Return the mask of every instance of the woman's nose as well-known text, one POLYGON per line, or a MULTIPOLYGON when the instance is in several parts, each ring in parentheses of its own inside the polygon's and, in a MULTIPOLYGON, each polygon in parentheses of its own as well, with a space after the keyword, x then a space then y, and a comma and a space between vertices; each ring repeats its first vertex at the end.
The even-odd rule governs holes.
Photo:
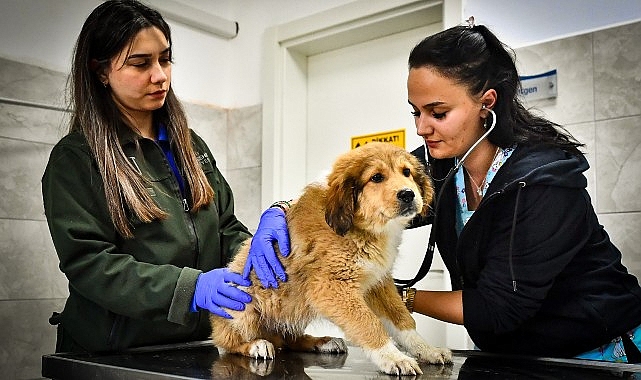
POLYGON ((168 74, 165 72, 165 68, 159 63, 157 63, 152 66, 151 73, 151 79, 152 83, 161 83, 165 82, 168 78, 168 74))
POLYGON ((415 118, 415 123, 417 131, 417 134, 423 136, 429 134, 433 131, 433 129, 430 124, 428 118, 426 118, 423 112, 421 115, 415 118))

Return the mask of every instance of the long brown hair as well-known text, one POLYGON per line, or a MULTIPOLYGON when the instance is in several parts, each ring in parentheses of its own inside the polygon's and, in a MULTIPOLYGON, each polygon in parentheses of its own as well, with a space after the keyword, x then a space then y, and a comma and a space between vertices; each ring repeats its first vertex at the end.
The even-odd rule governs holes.
MULTIPOLYGON (((78 131, 84 135, 95 159, 104 184, 104 192, 112 221, 118 233, 127 238, 133 238, 132 226, 129 216, 146 223, 167 217, 167 213, 156 204, 146 189, 147 179, 143 177, 127 158, 119 142, 117 130, 128 127, 124 124, 123 116, 114 102, 108 89, 100 81, 99 74, 104 71, 114 57, 126 47, 143 28, 155 27, 162 31, 171 48, 171 34, 169 26, 158 12, 134 0, 109 0, 98 6, 87 18, 80 33, 75 47, 71 73, 69 79, 71 109, 73 110, 69 132, 78 131)), ((154 122, 162 122, 167 126, 176 160, 183 170, 191 197, 191 212, 195 211, 211 203, 214 193, 193 151, 190 132, 183 108, 170 85, 164 105, 154 112, 154 122)))

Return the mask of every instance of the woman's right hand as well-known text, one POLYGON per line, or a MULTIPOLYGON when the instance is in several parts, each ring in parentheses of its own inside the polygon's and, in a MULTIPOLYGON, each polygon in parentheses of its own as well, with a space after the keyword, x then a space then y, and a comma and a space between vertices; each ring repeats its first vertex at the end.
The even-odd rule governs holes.
POLYGON ((251 281, 245 278, 240 274, 230 271, 226 268, 219 268, 200 274, 197 280, 191 309, 195 312, 198 308, 207 310, 214 314, 229 319, 233 318, 223 308, 239 311, 245 310, 245 304, 253 301, 250 295, 237 287, 237 285, 244 286, 251 286, 251 281))

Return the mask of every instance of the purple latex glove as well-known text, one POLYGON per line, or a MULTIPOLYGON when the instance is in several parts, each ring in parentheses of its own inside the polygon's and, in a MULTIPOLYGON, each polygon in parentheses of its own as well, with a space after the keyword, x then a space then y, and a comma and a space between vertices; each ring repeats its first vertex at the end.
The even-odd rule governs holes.
POLYGON ((192 311, 197 311, 198 308, 207 310, 214 314, 229 319, 233 318, 222 308, 227 308, 232 310, 241 311, 245 309, 245 304, 249 303, 252 299, 250 295, 242 290, 237 288, 236 285, 247 286, 251 286, 251 281, 237 273, 231 272, 226 268, 219 268, 203 273, 201 273, 197 279, 194 296, 192 303, 192 311))
POLYGON ((243 275, 245 279, 249 278, 252 267, 264 288, 277 288, 278 284, 276 276, 283 282, 288 281, 284 268, 276 254, 272 242, 277 241, 282 257, 288 257, 290 250, 290 246, 289 235, 284 211, 277 207, 271 207, 264 211, 260 219, 259 225, 255 234, 252 239, 246 264, 244 268, 243 275))

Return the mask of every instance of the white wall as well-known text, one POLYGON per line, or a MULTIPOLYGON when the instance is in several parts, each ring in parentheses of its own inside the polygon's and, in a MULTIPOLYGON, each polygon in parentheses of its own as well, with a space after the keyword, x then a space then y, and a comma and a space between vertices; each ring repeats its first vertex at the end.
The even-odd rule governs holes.
POLYGON ((536 44, 607 28, 617 25, 630 23, 641 19, 641 1, 636 0, 488 0, 463 0, 463 11, 465 18, 471 15, 475 17, 476 23, 485 25, 495 32, 502 41, 513 48, 536 44))
MULTIPOLYGON (((227 108, 236 108, 261 103, 260 81, 263 32, 268 27, 347 3, 353 0, 219 0, 213 1, 183 0, 182 3, 239 23, 239 36, 230 40, 207 34, 167 19, 172 28, 176 63, 173 72, 173 88, 182 100, 217 105, 227 108)), ((73 45, 84 21, 93 8, 102 2, 98 0, 0 0, 0 57, 44 67, 66 73, 70 68, 73 45)))
MULTIPOLYGON (((348 3, 354 0, 224 0, 209 1, 195 0, 177 0, 183 3, 227 19, 240 22, 240 34, 235 39, 227 40, 197 31, 171 21, 174 35, 176 62, 173 75, 176 93, 184 100, 232 108, 261 104, 260 74, 263 66, 262 40, 265 28, 348 3)), ((550 0, 528 1, 500 0, 446 0, 463 3, 463 15, 474 15, 479 23, 487 24, 507 43, 515 48, 522 46, 641 19, 641 0, 550 0)), ((0 57, 37 65, 63 72, 69 71, 72 48, 83 21, 92 9, 102 1, 96 0, 1 0, 0 5, 0 57)))
MULTIPOLYGON (((341 5, 348 3, 355 0, 219 0, 213 1, 191 0, 177 0, 182 2, 239 23, 239 35, 228 43, 231 48, 231 53, 223 58, 227 66, 227 77, 222 77, 216 74, 217 80, 224 82, 224 106, 236 108, 262 103, 261 80, 261 71, 263 67, 263 37, 265 29, 271 26, 277 25, 341 5), (224 14, 221 8, 228 10, 224 14)), ((190 41, 184 41, 188 46, 190 41)))

